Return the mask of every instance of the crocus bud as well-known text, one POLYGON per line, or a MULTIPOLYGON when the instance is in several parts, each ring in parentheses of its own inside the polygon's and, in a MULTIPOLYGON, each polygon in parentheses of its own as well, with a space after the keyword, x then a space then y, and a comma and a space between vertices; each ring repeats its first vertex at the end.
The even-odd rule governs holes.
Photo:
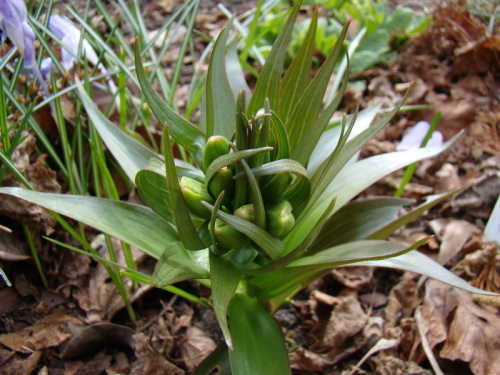
POLYGON ((266 213, 266 217, 267 229, 268 233, 276 237, 282 237, 289 233, 294 226, 295 222, 295 219, 292 213, 292 206, 289 202, 285 200, 281 200, 273 204, 267 208, 266 213))
POLYGON ((239 248, 243 247, 248 243, 249 239, 243 234, 222 221, 216 218, 215 227, 215 236, 218 247, 219 246, 226 249, 239 248))
POLYGON ((217 158, 221 156, 229 153, 230 146, 228 141, 225 137, 221 136, 211 136, 207 141, 203 150, 202 157, 202 168, 205 172, 211 163, 217 158))
POLYGON ((291 172, 280 172, 268 177, 268 179, 264 179, 261 188, 261 192, 264 199, 268 202, 279 200, 283 194, 290 186, 293 180, 293 176, 291 172))
POLYGON ((254 223, 255 219, 254 210, 254 205, 252 204, 248 204, 240 207, 236 210, 234 212, 234 216, 236 216, 247 221, 254 223))
POLYGON ((224 167, 215 173, 211 179, 208 185, 208 190, 214 198, 218 197, 222 191, 226 191, 222 202, 223 205, 227 205, 231 202, 233 195, 234 185, 233 174, 230 168, 224 167))
POLYGON ((212 214, 202 205, 201 201, 205 201, 211 204, 215 203, 214 202, 213 198, 208 192, 204 184, 191 178, 185 176, 181 178, 179 185, 187 206, 190 212, 197 216, 209 220, 212 214))

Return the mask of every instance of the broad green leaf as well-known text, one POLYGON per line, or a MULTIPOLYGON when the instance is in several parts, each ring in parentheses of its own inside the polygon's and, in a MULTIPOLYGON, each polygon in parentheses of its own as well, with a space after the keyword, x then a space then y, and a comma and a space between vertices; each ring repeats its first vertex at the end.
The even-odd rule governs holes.
POLYGON ((238 39, 234 38, 233 42, 228 46, 227 52, 225 57, 226 73, 229 80, 229 83, 232 89, 234 98, 236 99, 240 91, 244 90, 245 94, 246 93, 244 106, 245 108, 248 106, 251 96, 251 91, 246 81, 238 56, 237 49, 237 45, 238 39))
POLYGON ((283 288, 287 288, 289 284, 294 282, 310 272, 316 272, 337 267, 353 264, 357 264, 362 261, 369 260, 380 260, 401 255, 415 249, 422 244, 426 242, 429 238, 425 238, 409 247, 393 242, 377 240, 369 240, 355 241, 329 248, 312 255, 301 258, 289 264, 286 268, 272 272, 267 275, 252 279, 252 283, 259 287, 266 289, 263 293, 267 298, 280 292, 283 288))
MULTIPOLYGON (((349 203, 343 207, 325 223, 323 228, 311 247, 311 251, 314 252, 348 242, 361 240, 366 238, 383 227, 387 223, 392 223, 398 218, 398 214, 403 206, 411 204, 413 201, 409 199, 396 198, 390 197, 383 197, 363 200, 349 203)), ((372 238, 375 239, 384 239, 382 238, 372 238)))
POLYGON ((457 190, 451 192, 438 195, 434 195, 426 197, 425 202, 420 205, 414 209, 382 227, 373 233, 372 232, 366 239, 384 239, 398 229, 421 216, 425 212, 432 208, 437 204, 451 197, 461 190, 457 190))
POLYGON ((289 137, 290 147, 293 158, 296 148, 301 138, 311 130, 321 110, 326 89, 341 50, 343 43, 349 24, 350 23, 346 23, 342 30, 334 47, 314 78, 303 93, 298 102, 294 104, 294 109, 289 119, 285 124, 289 137))
POLYGON ((235 116, 236 102, 226 74, 225 57, 226 41, 232 22, 230 21, 228 25, 219 35, 212 51, 205 86, 205 103, 206 139, 213 135, 221 135, 228 139, 232 137, 235 127, 235 116))
POLYGON ((219 364, 222 368, 220 371, 220 375, 227 375, 231 374, 230 368, 225 371, 224 366, 230 367, 229 363, 225 363, 229 361, 229 357, 228 348, 225 343, 222 343, 217 346, 217 348, 208 355, 198 366, 193 372, 192 375, 206 375, 211 373, 214 368, 219 364))
POLYGON ((300 0, 296 2, 291 14, 288 17, 269 54, 263 67, 252 96, 247 112, 247 114, 252 115, 256 114, 258 110, 264 106, 264 102, 267 97, 272 108, 276 107, 279 102, 280 86, 283 66, 287 51, 287 47, 289 43, 293 30, 296 18, 303 0, 300 0))
MULTIPOLYGON (((223 212, 219 210, 217 213, 217 218, 221 220, 235 229, 248 237, 268 255, 272 259, 277 259, 283 251, 283 243, 278 239, 274 237, 256 225, 248 221, 232 215, 223 212)), ((207 209, 212 212, 214 207, 206 202, 202 202, 207 209)))
POLYGON ((221 156, 216 159, 210 164, 205 173, 205 183, 207 186, 211 179, 217 171, 236 162, 255 155, 272 150, 272 147, 263 147, 258 149, 253 149, 238 151, 221 156))
POLYGON ((88 96, 84 89, 79 81, 76 82, 77 91, 89 117, 98 131, 102 139, 131 181, 135 181, 135 177, 138 171, 145 168, 152 157, 158 157, 158 155, 123 132, 102 113, 88 96))
POLYGON ((215 314, 224 336, 226 343, 230 350, 232 350, 233 346, 227 320, 227 311, 230 303, 236 291, 237 287, 242 275, 242 271, 239 269, 224 256, 219 256, 211 253, 209 254, 210 264, 210 270, 212 290, 212 296, 215 314))
POLYGON ((322 193, 321 195, 310 208, 305 210, 303 215, 296 224, 293 230, 285 237, 284 241, 286 248, 293 247, 299 244, 307 234, 319 217, 321 217, 332 197, 337 195, 336 211, 358 194, 384 176, 417 161, 431 157, 443 151, 451 145, 461 134, 457 135, 441 146, 422 149, 416 149, 379 155, 368 158, 347 166, 339 172, 333 180, 322 193))
POLYGON ((162 287, 186 280, 193 279, 208 279, 210 276, 209 269, 208 250, 192 251, 186 250, 181 242, 176 242, 167 245, 160 257, 153 273, 152 280, 155 286, 162 287))
POLYGON ((315 8, 308 30, 303 42, 285 75, 281 84, 281 93, 279 101, 278 112, 281 119, 286 123, 288 120, 296 104, 306 89, 309 83, 311 73, 312 61, 312 55, 315 45, 315 40, 317 24, 318 10, 319 9, 315 8))
POLYGON ((193 154, 197 162, 201 161, 201 154, 205 140, 205 136, 203 131, 178 114, 167 105, 158 95, 153 89, 147 78, 144 68, 141 62, 141 56, 139 43, 136 43, 135 54, 135 62, 138 79, 141 85, 144 94, 153 112, 161 124, 168 123, 171 135, 175 140, 178 143, 193 154))
POLYGON ((170 206, 171 206, 177 231, 182 242, 186 249, 193 250, 200 250, 207 247, 200 238, 197 232, 189 212, 180 188, 173 156, 173 152, 170 140, 168 126, 164 124, 163 139, 163 146, 165 154, 165 164, 168 193, 170 198, 170 206))
POLYGON ((377 261, 364 261, 357 264, 358 265, 384 267, 396 269, 418 273, 470 292, 485 295, 499 295, 492 292, 482 290, 474 287, 464 280, 454 274, 424 254, 417 251, 413 251, 394 258, 377 261))
POLYGON ((152 208, 152 209, 166 220, 172 223, 174 222, 173 216, 170 204, 170 200, 165 176, 159 174, 147 169, 143 169, 136 174, 135 183, 140 196, 146 205, 152 208))
POLYGON ((160 216, 147 207, 125 202, 93 197, 43 193, 17 188, 10 188, 4 187, 0 189, 0 193, 17 197, 39 205, 43 207, 86 224, 117 238, 144 251, 155 258, 159 258, 165 246, 169 243, 179 241, 179 237, 173 227, 160 216))
POLYGON ((229 313, 230 329, 233 340, 234 350, 229 351, 230 358, 233 375, 265 374, 268 375, 282 375, 291 374, 287 351, 281 329, 279 325, 256 298, 241 294, 236 294, 231 303, 229 309, 229 313))

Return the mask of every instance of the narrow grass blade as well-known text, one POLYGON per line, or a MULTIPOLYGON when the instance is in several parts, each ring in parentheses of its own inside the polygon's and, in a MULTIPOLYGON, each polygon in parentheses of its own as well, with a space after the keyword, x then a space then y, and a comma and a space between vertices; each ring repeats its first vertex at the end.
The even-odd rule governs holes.
POLYGON ((159 122, 163 124, 168 123, 172 137, 187 150, 194 154, 196 160, 201 160, 201 154, 205 140, 205 136, 203 131, 176 113, 156 94, 148 80, 141 61, 140 49, 137 42, 135 51, 136 67, 137 75, 144 94, 152 110, 159 122))

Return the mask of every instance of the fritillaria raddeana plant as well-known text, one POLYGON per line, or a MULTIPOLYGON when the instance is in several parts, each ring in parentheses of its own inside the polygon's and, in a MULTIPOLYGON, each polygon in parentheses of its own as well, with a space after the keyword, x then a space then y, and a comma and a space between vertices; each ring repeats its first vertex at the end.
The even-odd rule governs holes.
POLYGON ((337 43, 313 79, 310 75, 318 13, 313 15, 305 41, 287 71, 283 75, 283 63, 301 1, 298 1, 269 54, 252 93, 247 87, 235 58, 225 54, 229 27, 220 34, 213 48, 205 84, 200 125, 193 124, 167 106, 152 88, 143 66, 140 45, 136 44, 136 66, 137 76, 149 105, 163 127, 163 155, 157 154, 126 135, 98 110, 80 84, 78 94, 101 137, 127 175, 135 184, 146 206, 87 196, 45 194, 18 188, 0 188, 0 192, 30 201, 99 229, 140 249, 159 260, 152 276, 128 268, 122 273, 134 280, 164 288, 184 280, 194 279, 211 288, 210 307, 214 312, 226 340, 200 366, 196 373, 207 373, 218 364, 234 374, 289 374, 291 370, 282 332, 273 314, 303 288, 333 268, 351 264, 376 265, 418 272, 476 293, 491 294, 472 287, 415 249, 426 240, 407 246, 385 240, 389 234, 451 194, 432 197, 403 216, 397 216, 402 206, 409 204, 408 199, 380 198, 348 203, 360 192, 386 174, 443 151, 454 139, 441 146, 414 149, 376 156, 360 161, 353 159, 360 148, 390 120, 400 106, 370 126, 378 107, 343 118, 340 125, 330 129, 329 123, 346 88, 346 78, 332 101, 323 103, 329 80, 342 48, 348 25, 344 27, 337 43), (184 160, 175 159, 174 154, 188 155, 184 160))

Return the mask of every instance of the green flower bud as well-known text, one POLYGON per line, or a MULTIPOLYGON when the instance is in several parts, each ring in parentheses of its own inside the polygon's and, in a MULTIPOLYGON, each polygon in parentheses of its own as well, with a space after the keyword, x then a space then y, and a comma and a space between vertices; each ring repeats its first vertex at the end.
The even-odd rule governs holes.
POLYGON ((225 137, 221 136, 211 136, 207 141, 203 150, 202 157, 202 168, 205 172, 211 163, 217 158, 221 156, 229 153, 230 148, 229 141, 225 137))
POLYGON ((264 179, 263 183, 261 187, 261 192, 264 199, 268 202, 272 202, 280 199, 285 191, 289 188, 293 180, 293 174, 290 172, 281 172, 274 175, 267 179, 264 179))
POLYGON ((217 198, 223 190, 225 193, 222 203, 224 205, 228 205, 231 201, 233 197, 234 185, 233 174, 230 168, 224 167, 215 173, 210 181, 208 186, 208 190, 212 196, 212 197, 217 198))
POLYGON ((287 200, 282 200, 275 203, 268 207, 266 211, 267 227, 267 232, 276 237, 282 237, 289 233, 294 226, 295 222, 295 219, 292 213, 292 206, 287 200))
POLYGON ((240 207, 234 212, 234 216, 236 216, 240 218, 248 221, 254 223, 255 219, 254 210, 254 205, 252 204, 248 204, 240 207))
POLYGON ((183 176, 180 181, 180 188, 187 206, 190 212, 199 217, 206 219, 210 219, 211 213, 202 205, 201 201, 205 201, 211 204, 214 204, 214 201, 212 197, 208 192, 204 184, 191 178, 183 176))
POLYGON ((243 234, 222 221, 223 220, 216 219, 215 226, 215 236, 218 247, 219 246, 226 249, 239 248, 243 247, 248 243, 249 239, 243 234))

